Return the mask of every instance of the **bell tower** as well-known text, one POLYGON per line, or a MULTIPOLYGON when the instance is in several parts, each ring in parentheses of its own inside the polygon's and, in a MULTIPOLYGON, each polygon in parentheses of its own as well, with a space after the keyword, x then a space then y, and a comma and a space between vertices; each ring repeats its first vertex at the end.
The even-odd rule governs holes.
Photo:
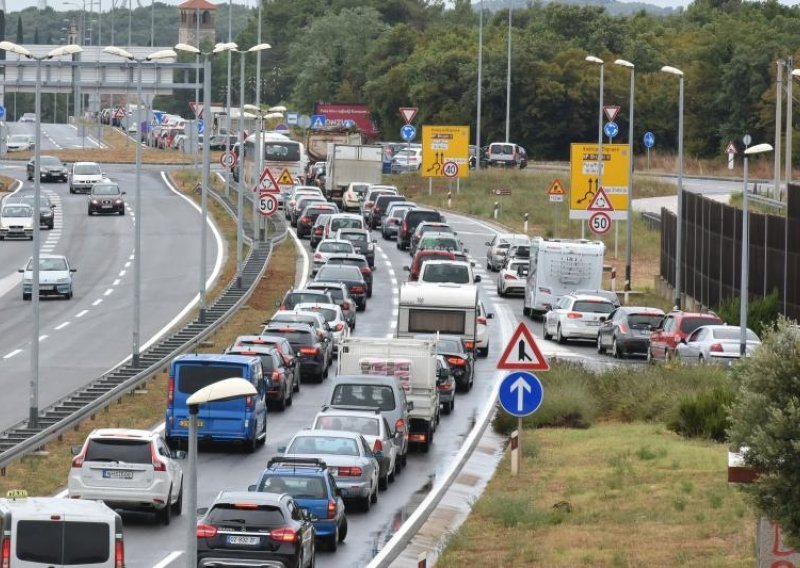
POLYGON ((178 6, 180 13, 179 42, 184 43, 198 47, 205 43, 214 44, 216 40, 215 33, 215 25, 216 5, 206 0, 187 0, 178 6))

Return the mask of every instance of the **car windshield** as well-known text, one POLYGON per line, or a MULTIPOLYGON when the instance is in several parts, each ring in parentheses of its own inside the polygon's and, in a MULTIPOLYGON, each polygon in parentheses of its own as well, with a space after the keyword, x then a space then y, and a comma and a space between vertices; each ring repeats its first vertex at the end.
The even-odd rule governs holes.
POLYGON ((692 332, 700 326, 720 324, 723 323, 718 318, 706 317, 686 317, 681 320, 680 329, 684 334, 688 334, 692 332))
POLYGON ((302 346, 314 344, 313 337, 309 329, 301 329, 290 327, 270 327, 264 330, 264 333, 270 335, 279 335, 286 338, 292 346, 302 346))
POLYGON ((337 310, 331 308, 327 308, 315 306, 300 306, 299 308, 304 311, 311 311, 321 314, 327 322, 335 321, 337 317, 337 310))
POLYGON ((100 175, 101 171, 99 166, 94 164, 76 164, 73 169, 73 173, 77 175, 100 175))
POLYGON ((318 252, 331 252, 342 253, 353 252, 353 247, 348 243, 344 243, 324 242, 319 245, 318 252))
POLYGON ((2 209, 2 217, 12 217, 17 218, 28 217, 32 217, 33 211, 31 207, 27 205, 10 205, 2 209))
POLYGON ((631 328, 640 329, 653 329, 658 326, 663 316, 659 314, 640 313, 636 314, 628 314, 628 323, 631 328))
POLYGON ((427 282, 447 282, 459 284, 465 284, 470 283, 469 270, 464 266, 445 264, 428 264, 423 265, 423 280, 427 282))
POLYGON ((354 439, 350 438, 327 436, 310 436, 300 436, 294 439, 287 450, 285 454, 325 454, 338 455, 359 456, 358 445, 354 439))
POLYGON ((358 384, 342 384, 336 386, 333 394, 332 405, 377 408, 383 411, 395 410, 395 405, 394 394, 389 386, 380 385, 358 384))
POLYGON ((338 415, 325 415, 318 418, 314 425, 314 429, 321 430, 336 430, 354 432, 367 436, 377 436, 380 434, 379 429, 379 417, 369 417, 338 415))
POLYGON ((596 300, 579 300, 574 303, 572 311, 586 313, 598 313, 605 314, 610 313, 614 310, 614 306, 611 302, 596 300))
POLYGON ((115 185, 105 184, 95 184, 92 188, 92 195, 120 195, 120 191, 119 187, 115 185))
POLYGON ((353 192, 360 196, 364 194, 368 189, 369 188, 369 184, 353 184, 352 183, 351 188, 353 192))
POLYGON ((331 230, 335 231, 342 228, 362 228, 362 221, 359 219, 354 219, 348 218, 346 219, 335 219, 331 221, 331 230))
POLYGON ((458 249, 458 244, 456 240, 452 238, 430 237, 432 238, 423 238, 420 244, 420 248, 437 248, 447 250, 451 250, 458 249))
POLYGON ((368 239, 366 234, 362 233, 340 233, 339 238, 350 241, 357 242, 367 242, 368 239))
POLYGON ((324 480, 318 476, 311 476, 289 475, 276 473, 265 475, 259 487, 259 491, 282 494, 285 493, 296 499, 327 499, 328 495, 324 480))
POLYGON ((57 157, 47 156, 41 156, 41 164, 49 166, 63 166, 62 162, 57 157))
POLYGON ((265 376, 275 370, 275 367, 273 357, 273 353, 271 350, 267 352, 254 351, 246 346, 239 346, 228 349, 225 353, 252 356, 258 356, 261 361, 262 369, 263 373, 265 376))
MULTIPOLYGON (((723 327, 721 328, 714 328, 712 332, 714 339, 729 340, 739 340, 741 335, 741 329, 738 327, 729 327, 727 328, 723 327)), ((748 341, 759 341, 758 336, 752 331, 748 329, 746 335, 748 341)))
MULTIPOLYGON (((64 271, 68 270, 66 260, 62 258, 40 258, 39 266, 41 271, 64 271)), ((31 258, 28 263, 27 270, 32 270, 33 261, 31 258)))
POLYGON ((10 136, 8 141, 11 143, 18 142, 29 142, 31 138, 27 135, 13 135, 11 136, 10 136))
MULTIPOLYGON (((344 300, 344 293, 341 288, 337 286, 337 287, 324 288, 324 289, 333 300, 337 302, 340 302, 344 300)), ((322 290, 322 288, 318 289, 322 290)))

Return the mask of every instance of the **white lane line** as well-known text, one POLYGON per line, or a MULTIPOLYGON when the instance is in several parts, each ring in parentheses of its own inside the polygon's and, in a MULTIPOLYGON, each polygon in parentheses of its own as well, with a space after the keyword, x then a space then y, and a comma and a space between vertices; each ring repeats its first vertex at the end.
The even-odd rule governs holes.
POLYGON ((185 553, 179 550, 177 550, 172 552, 161 560, 160 562, 156 564, 153 568, 165 568, 169 566, 177 559, 185 553))
POLYGON ((58 330, 60 330, 70 325, 70 322, 68 321, 60 324, 53 329, 58 330))
POLYGON ((126 273, 126 270, 121 270, 118 276, 120 277, 124 277, 126 273))
POLYGON ((113 281, 112 286, 118 286, 121 280, 118 278, 113 281))
POLYGON ((96 306, 100 304, 103 300, 101 299, 97 299, 99 300, 95 300, 92 304, 92 306, 96 306))
POLYGON ((125 263, 124 266, 126 268, 130 267, 131 263, 130 261, 129 261, 125 263))
POLYGON ((109 295, 113 292, 113 288, 109 288, 104 292, 104 296, 108 296, 109 295))
POLYGON ((75 318, 80 318, 87 314, 89 310, 88 310, 85 309, 76 314, 75 318))
POLYGON ((8 359, 22 352, 22 349, 17 349, 15 350, 14 350, 4 356, 3 357, 4 361, 6 359, 8 359))
POLYGON ((302 276, 300 281, 297 285, 298 288, 303 288, 308 280, 310 262, 308 253, 302 243, 293 230, 288 230, 289 234, 295 242, 296 248, 301 253, 303 265, 302 272, 302 276))
POLYGON ((134 260, 134 256, 135 258, 134 254, 132 254, 129 256, 129 260, 132 260, 130 261, 134 260))
POLYGON ((44 340, 50 336, 46 334, 42 335, 40 335, 38 339, 40 342, 44 340))

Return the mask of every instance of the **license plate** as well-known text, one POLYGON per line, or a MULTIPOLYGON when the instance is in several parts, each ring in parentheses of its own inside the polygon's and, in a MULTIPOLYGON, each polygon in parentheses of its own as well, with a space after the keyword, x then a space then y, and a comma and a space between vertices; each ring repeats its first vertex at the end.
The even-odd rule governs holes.
MULTIPOLYGON (((187 428, 189 427, 189 421, 188 419, 184 419, 179 421, 179 425, 182 427, 187 428)), ((204 421, 198 419, 197 424, 198 428, 200 428, 204 427, 204 421)))
POLYGON ((597 321, 589 321, 585 323, 587 324, 585 325, 592 326, 599 326, 601 322, 597 321))
POLYGON ((258 545, 260 541, 260 537, 254 536, 250 536, 229 535, 227 538, 227 543, 234 545, 249 545, 251 546, 258 545))
POLYGON ((44 285, 40 284, 40 290, 43 291, 50 291, 54 289, 54 286, 52 285, 44 285))
POLYGON ((101 208, 105 209, 109 209, 113 206, 109 205, 105 205, 105 204, 101 206, 101 208))
POLYGON ((119 470, 103 470, 102 476, 106 479, 126 479, 128 480, 133 479, 133 471, 119 470))

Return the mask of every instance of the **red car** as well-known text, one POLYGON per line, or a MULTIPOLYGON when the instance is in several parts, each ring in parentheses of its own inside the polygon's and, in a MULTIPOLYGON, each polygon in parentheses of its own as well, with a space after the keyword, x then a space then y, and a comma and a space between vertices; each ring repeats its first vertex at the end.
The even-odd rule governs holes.
POLYGON ((695 312, 673 311, 666 314, 658 327, 651 332, 648 354, 648 360, 668 360, 675 357, 677 345, 699 327, 707 325, 716 325, 724 323, 714 312, 695 312))
POLYGON ((442 250, 424 250, 416 252, 410 267, 404 267, 404 270, 409 271, 409 282, 417 281, 418 280, 421 268, 423 262, 430 260, 456 260, 455 256, 452 251, 442 250))

